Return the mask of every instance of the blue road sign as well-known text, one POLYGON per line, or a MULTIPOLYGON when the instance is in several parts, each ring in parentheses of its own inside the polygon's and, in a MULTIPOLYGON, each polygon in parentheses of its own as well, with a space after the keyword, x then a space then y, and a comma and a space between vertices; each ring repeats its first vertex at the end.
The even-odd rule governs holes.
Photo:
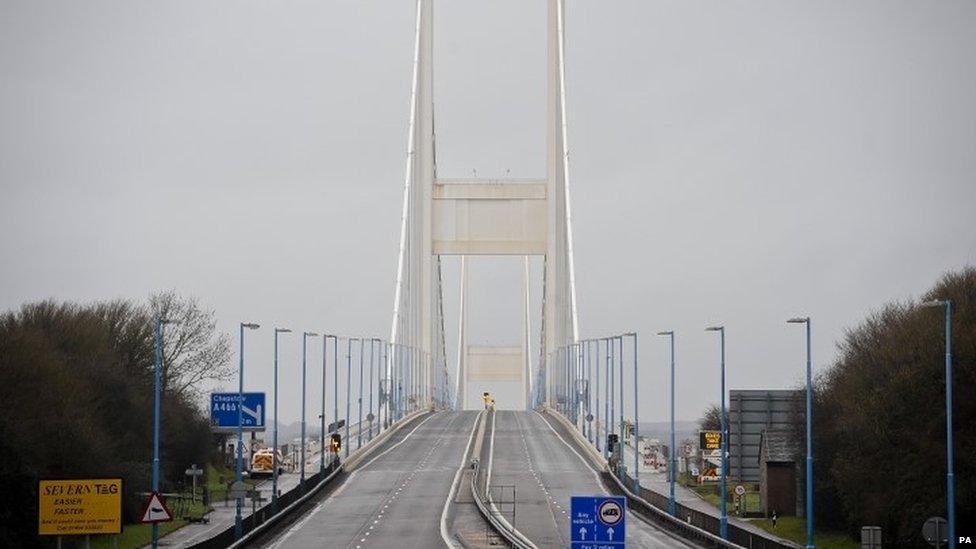
POLYGON ((626 501, 625 497, 607 496, 572 496, 571 501, 571 518, 570 522, 572 549, 617 549, 625 546, 626 522, 626 501))
POLYGON ((240 395, 236 393, 212 393, 210 409, 211 426, 214 431, 225 431, 236 430, 238 423, 238 404, 239 396, 243 398, 241 413, 243 429, 249 431, 265 431, 265 393, 244 393, 240 395))

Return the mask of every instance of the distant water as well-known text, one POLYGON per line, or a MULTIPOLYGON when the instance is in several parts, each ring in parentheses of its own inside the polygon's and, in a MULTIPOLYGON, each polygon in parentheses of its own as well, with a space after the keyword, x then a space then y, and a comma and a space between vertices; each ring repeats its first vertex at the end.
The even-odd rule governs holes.
MULTIPOLYGON (((646 438, 655 438, 659 439, 666 444, 670 438, 670 422, 640 422, 639 427, 639 435, 646 438)), ((681 441, 688 438, 695 439, 698 437, 698 431, 699 429, 697 421, 675 421, 675 431, 676 441, 680 444, 681 441)))

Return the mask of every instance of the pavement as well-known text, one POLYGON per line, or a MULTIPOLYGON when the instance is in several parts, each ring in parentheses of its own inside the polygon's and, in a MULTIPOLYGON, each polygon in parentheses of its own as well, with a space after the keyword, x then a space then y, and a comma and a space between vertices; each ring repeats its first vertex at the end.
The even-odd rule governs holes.
POLYGON ((439 527, 442 514, 459 469, 464 465, 464 454, 478 413, 473 411, 463 412, 445 411, 435 413, 396 433, 375 450, 373 455, 353 471, 341 486, 288 529, 263 546, 269 548, 345 547, 360 549, 370 547, 419 548, 427 549, 446 546, 439 527))
MULTIPOLYGON (((609 495, 596 473, 589 465, 567 442, 562 439, 544 416, 534 411, 498 411, 496 415, 492 444, 491 481, 493 498, 506 503, 498 503, 497 507, 515 527, 540 547, 565 547, 570 545, 570 502, 572 496, 609 495), (514 496, 515 505, 509 504, 514 496)), ((627 544, 633 547, 694 547, 632 514, 628 513, 627 544)))

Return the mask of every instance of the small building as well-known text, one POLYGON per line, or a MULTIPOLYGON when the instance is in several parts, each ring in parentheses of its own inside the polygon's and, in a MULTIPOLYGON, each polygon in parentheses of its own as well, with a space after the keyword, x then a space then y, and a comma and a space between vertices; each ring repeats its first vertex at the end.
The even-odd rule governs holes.
POLYGON ((795 431, 783 429, 765 429, 761 433, 759 462, 761 506, 765 515, 770 517, 775 510, 777 516, 803 516, 803 475, 801 465, 800 450, 795 431))

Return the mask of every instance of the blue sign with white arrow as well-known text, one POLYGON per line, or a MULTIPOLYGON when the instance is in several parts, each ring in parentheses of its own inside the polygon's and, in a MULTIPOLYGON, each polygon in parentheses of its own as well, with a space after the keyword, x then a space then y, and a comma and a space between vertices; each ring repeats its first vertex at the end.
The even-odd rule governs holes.
POLYGON ((572 496, 571 501, 571 518, 570 522, 572 549, 614 549, 625 547, 626 521, 626 501, 625 497, 607 496, 572 496))
POLYGON ((237 429, 239 418, 238 405, 240 401, 240 419, 244 431, 265 431, 265 393, 211 393, 210 415, 212 431, 233 431, 237 429))

